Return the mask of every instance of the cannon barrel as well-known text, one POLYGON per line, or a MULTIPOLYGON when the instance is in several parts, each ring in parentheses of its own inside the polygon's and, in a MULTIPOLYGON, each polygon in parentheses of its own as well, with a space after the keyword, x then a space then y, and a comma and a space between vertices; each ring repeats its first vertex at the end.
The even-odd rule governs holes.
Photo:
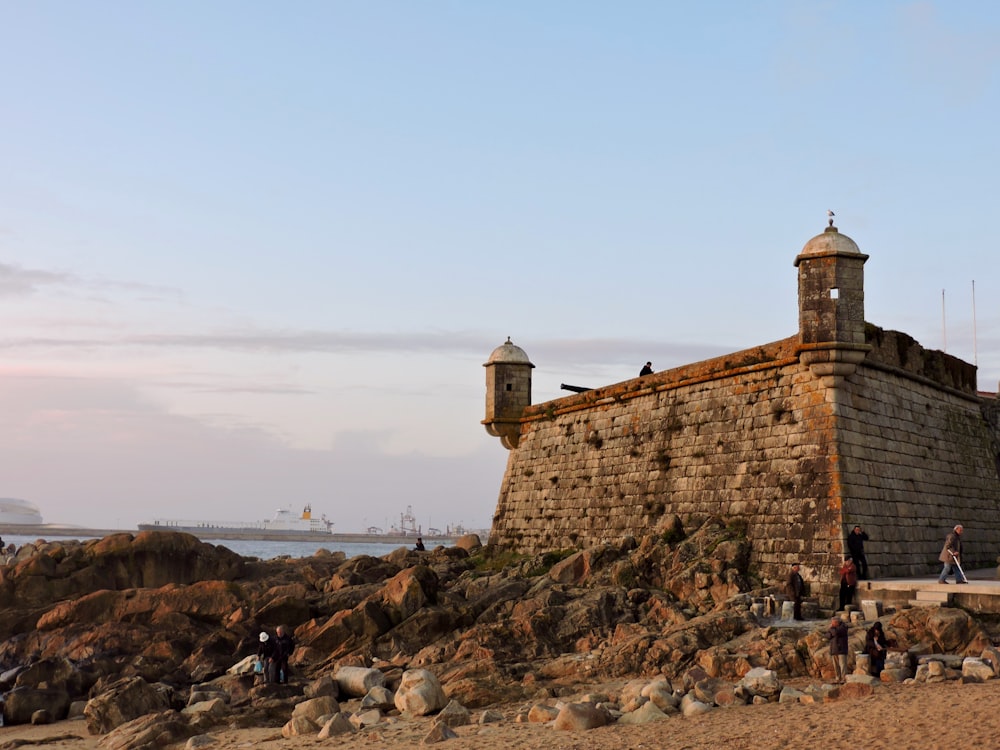
POLYGON ((561 389, 578 393, 582 393, 593 389, 590 388, 565 384, 561 384, 560 387, 561 389))

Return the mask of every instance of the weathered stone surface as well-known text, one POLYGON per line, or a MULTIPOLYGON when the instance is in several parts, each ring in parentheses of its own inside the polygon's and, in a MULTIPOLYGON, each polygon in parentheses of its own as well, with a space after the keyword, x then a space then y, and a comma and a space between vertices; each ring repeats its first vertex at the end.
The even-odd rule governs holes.
POLYGON ((427 670, 421 669, 404 671, 399 685, 394 697, 394 704, 399 711, 419 716, 434 712, 446 706, 447 700, 440 684, 435 675, 427 670))
POLYGON ((504 717, 503 713, 495 709, 486 709, 481 713, 478 724, 483 724, 496 723, 504 721, 504 717))
POLYGON ((201 734, 190 737, 185 744, 185 750, 202 750, 202 749, 218 743, 218 739, 210 734, 201 734))

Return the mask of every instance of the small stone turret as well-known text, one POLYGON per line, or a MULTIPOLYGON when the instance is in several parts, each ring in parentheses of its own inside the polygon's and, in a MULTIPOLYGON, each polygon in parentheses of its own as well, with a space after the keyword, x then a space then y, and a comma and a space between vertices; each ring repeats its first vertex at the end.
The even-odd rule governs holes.
POLYGON ((509 449, 517 448, 520 436, 520 419, 524 409, 531 404, 531 371, 534 367, 524 350, 513 344, 509 337, 506 342, 494 350, 485 364, 486 372, 486 415, 483 423, 489 434, 500 438, 503 445, 509 449))
POLYGON ((840 233, 831 222, 823 233, 809 240, 795 260, 798 273, 800 361, 808 366, 815 375, 826 378, 850 375, 871 349, 865 342, 864 291, 864 264, 869 256, 860 252, 857 244, 850 238, 840 233))

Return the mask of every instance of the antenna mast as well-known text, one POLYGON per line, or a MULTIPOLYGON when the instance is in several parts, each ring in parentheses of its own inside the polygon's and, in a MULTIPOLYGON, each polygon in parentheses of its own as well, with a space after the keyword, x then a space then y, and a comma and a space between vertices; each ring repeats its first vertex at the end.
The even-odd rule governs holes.
POLYGON ((972 280, 972 296, 973 318, 973 332, 974 354, 974 365, 978 366, 978 354, 977 339, 976 316, 975 285, 975 280, 972 280))

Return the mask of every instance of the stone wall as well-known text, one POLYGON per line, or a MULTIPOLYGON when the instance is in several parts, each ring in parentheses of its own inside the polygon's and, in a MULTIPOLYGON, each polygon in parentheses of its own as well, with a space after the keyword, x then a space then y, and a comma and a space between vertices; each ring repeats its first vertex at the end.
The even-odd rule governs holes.
MULTIPOLYGON (((940 571, 938 557, 945 537, 955 524, 964 524, 963 565, 970 569, 995 567, 1000 547, 1000 452, 997 427, 984 417, 991 406, 969 391, 943 386, 879 360, 875 349, 840 391, 837 407, 838 443, 842 460, 844 526, 862 525, 872 538, 865 546, 868 559, 878 577, 910 577, 940 571)), ((961 369, 938 351, 917 358, 942 372, 947 382, 961 381, 961 369)))
POLYGON ((782 581, 791 561, 819 564, 842 554, 839 498, 832 492, 836 486, 832 410, 820 381, 797 362, 795 337, 782 342, 529 407, 524 414, 519 447, 511 452, 494 521, 491 543, 523 551, 575 547, 654 531, 669 514, 677 514, 689 528, 714 515, 743 522, 752 540, 754 563, 769 577, 782 581))
POLYGON ((969 567, 994 566, 1000 545, 1000 486, 997 429, 991 430, 963 362, 928 355, 910 338, 868 327, 873 351, 855 373, 832 386, 798 361, 799 337, 529 407, 523 412, 519 445, 510 453, 490 540, 493 545, 523 551, 578 547, 659 531, 670 514, 677 514, 689 530, 713 514, 742 524, 752 542, 752 563, 767 583, 782 583, 792 562, 799 561, 816 590, 833 590, 848 528, 859 522, 871 534, 869 562, 880 577, 928 574, 939 569, 936 560, 945 533, 956 523, 965 524, 969 567))

